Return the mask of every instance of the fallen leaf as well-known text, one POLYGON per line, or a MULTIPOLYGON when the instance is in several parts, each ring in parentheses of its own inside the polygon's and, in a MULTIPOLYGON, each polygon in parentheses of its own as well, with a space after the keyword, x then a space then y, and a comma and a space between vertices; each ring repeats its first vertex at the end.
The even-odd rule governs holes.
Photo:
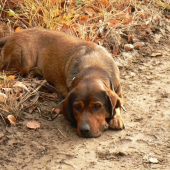
POLYGON ((51 118, 54 119, 57 117, 59 117, 57 116, 61 113, 61 109, 57 108, 53 109, 52 108, 51 118))
POLYGON ((15 12, 13 10, 9 9, 8 13, 9 17, 11 17, 15 16, 15 12))
POLYGON ((40 128, 40 123, 34 120, 27 122, 27 127, 31 129, 36 129, 40 128))
POLYGON ((117 56, 119 52, 119 47, 115 45, 113 48, 113 56, 117 56))
POLYGON ((17 32, 21 30, 22 28, 21 27, 17 27, 15 30, 15 32, 17 32))
POLYGON ((27 91, 29 91, 27 87, 21 82, 17 82, 12 86, 15 88, 19 88, 23 89, 27 91))
POLYGON ((155 57, 162 56, 162 53, 153 53, 152 52, 151 57, 155 57))
POLYGON ((7 80, 13 80, 17 77, 15 75, 11 75, 7 77, 7 80))
POLYGON ((12 115, 8 115, 7 117, 9 121, 12 125, 16 125, 16 118, 12 115))

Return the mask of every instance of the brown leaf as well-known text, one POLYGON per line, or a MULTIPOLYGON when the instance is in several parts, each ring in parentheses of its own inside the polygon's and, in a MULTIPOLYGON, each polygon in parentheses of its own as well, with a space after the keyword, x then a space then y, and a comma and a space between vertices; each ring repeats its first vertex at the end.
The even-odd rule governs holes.
POLYGON ((27 122, 27 127, 31 129, 36 129, 40 128, 40 123, 34 120, 27 122))
POLYGON ((7 117, 9 121, 12 125, 16 125, 16 118, 12 115, 8 115, 7 117))
POLYGON ((7 77, 7 80, 13 80, 17 77, 15 75, 11 75, 7 77))
POLYGON ((119 52, 119 47, 115 45, 113 48, 113 56, 117 56, 119 52))
POLYGON ((17 27, 15 30, 15 32, 17 32, 21 30, 23 28, 21 27, 17 27))

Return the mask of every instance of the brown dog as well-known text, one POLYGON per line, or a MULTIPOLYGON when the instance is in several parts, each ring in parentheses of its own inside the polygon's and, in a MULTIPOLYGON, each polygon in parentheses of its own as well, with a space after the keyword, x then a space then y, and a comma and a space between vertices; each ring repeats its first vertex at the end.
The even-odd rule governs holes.
POLYGON ((9 69, 13 68, 20 71, 21 75, 27 75, 31 71, 35 74, 39 74, 49 82, 54 85, 65 99, 62 105, 61 110, 66 119, 76 124, 77 126, 77 135, 85 137, 99 137, 103 131, 109 128, 114 129, 124 129, 124 122, 120 115, 121 105, 121 90, 119 74, 119 70, 111 56, 104 48, 91 42, 87 42, 61 32, 43 29, 26 29, 11 35, 11 36, 0 39, 0 46, 3 47, 0 60, 0 69, 9 69))

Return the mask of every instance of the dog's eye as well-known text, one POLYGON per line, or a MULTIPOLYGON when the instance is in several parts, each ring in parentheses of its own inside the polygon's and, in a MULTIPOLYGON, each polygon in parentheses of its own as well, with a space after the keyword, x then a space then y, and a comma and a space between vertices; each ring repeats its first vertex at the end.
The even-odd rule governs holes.
POLYGON ((77 104, 74 104, 73 107, 75 110, 80 111, 81 109, 81 105, 77 104))
POLYGON ((102 106, 100 103, 95 103, 93 107, 94 112, 95 111, 99 110, 102 106))

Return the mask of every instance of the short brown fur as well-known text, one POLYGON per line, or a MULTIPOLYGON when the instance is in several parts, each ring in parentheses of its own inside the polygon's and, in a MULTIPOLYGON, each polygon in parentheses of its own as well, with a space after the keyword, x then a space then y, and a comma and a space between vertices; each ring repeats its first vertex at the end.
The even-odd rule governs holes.
POLYGON ((77 124, 77 135, 85 137, 97 137, 101 135, 102 131, 108 128, 117 129, 124 129, 124 124, 120 114, 116 118, 116 108, 121 108, 121 90, 119 73, 119 69, 110 55, 104 48, 91 42, 87 42, 61 32, 43 29, 26 29, 13 34, 11 36, 0 39, 0 46, 3 47, 0 60, 0 69, 9 69, 13 68, 20 71, 21 75, 26 75, 31 73, 40 75, 50 83, 53 84, 65 99, 62 106, 61 111, 68 120, 77 124), (80 110, 74 108, 77 101, 79 104, 80 110), (115 123, 115 118, 118 123, 115 123))

